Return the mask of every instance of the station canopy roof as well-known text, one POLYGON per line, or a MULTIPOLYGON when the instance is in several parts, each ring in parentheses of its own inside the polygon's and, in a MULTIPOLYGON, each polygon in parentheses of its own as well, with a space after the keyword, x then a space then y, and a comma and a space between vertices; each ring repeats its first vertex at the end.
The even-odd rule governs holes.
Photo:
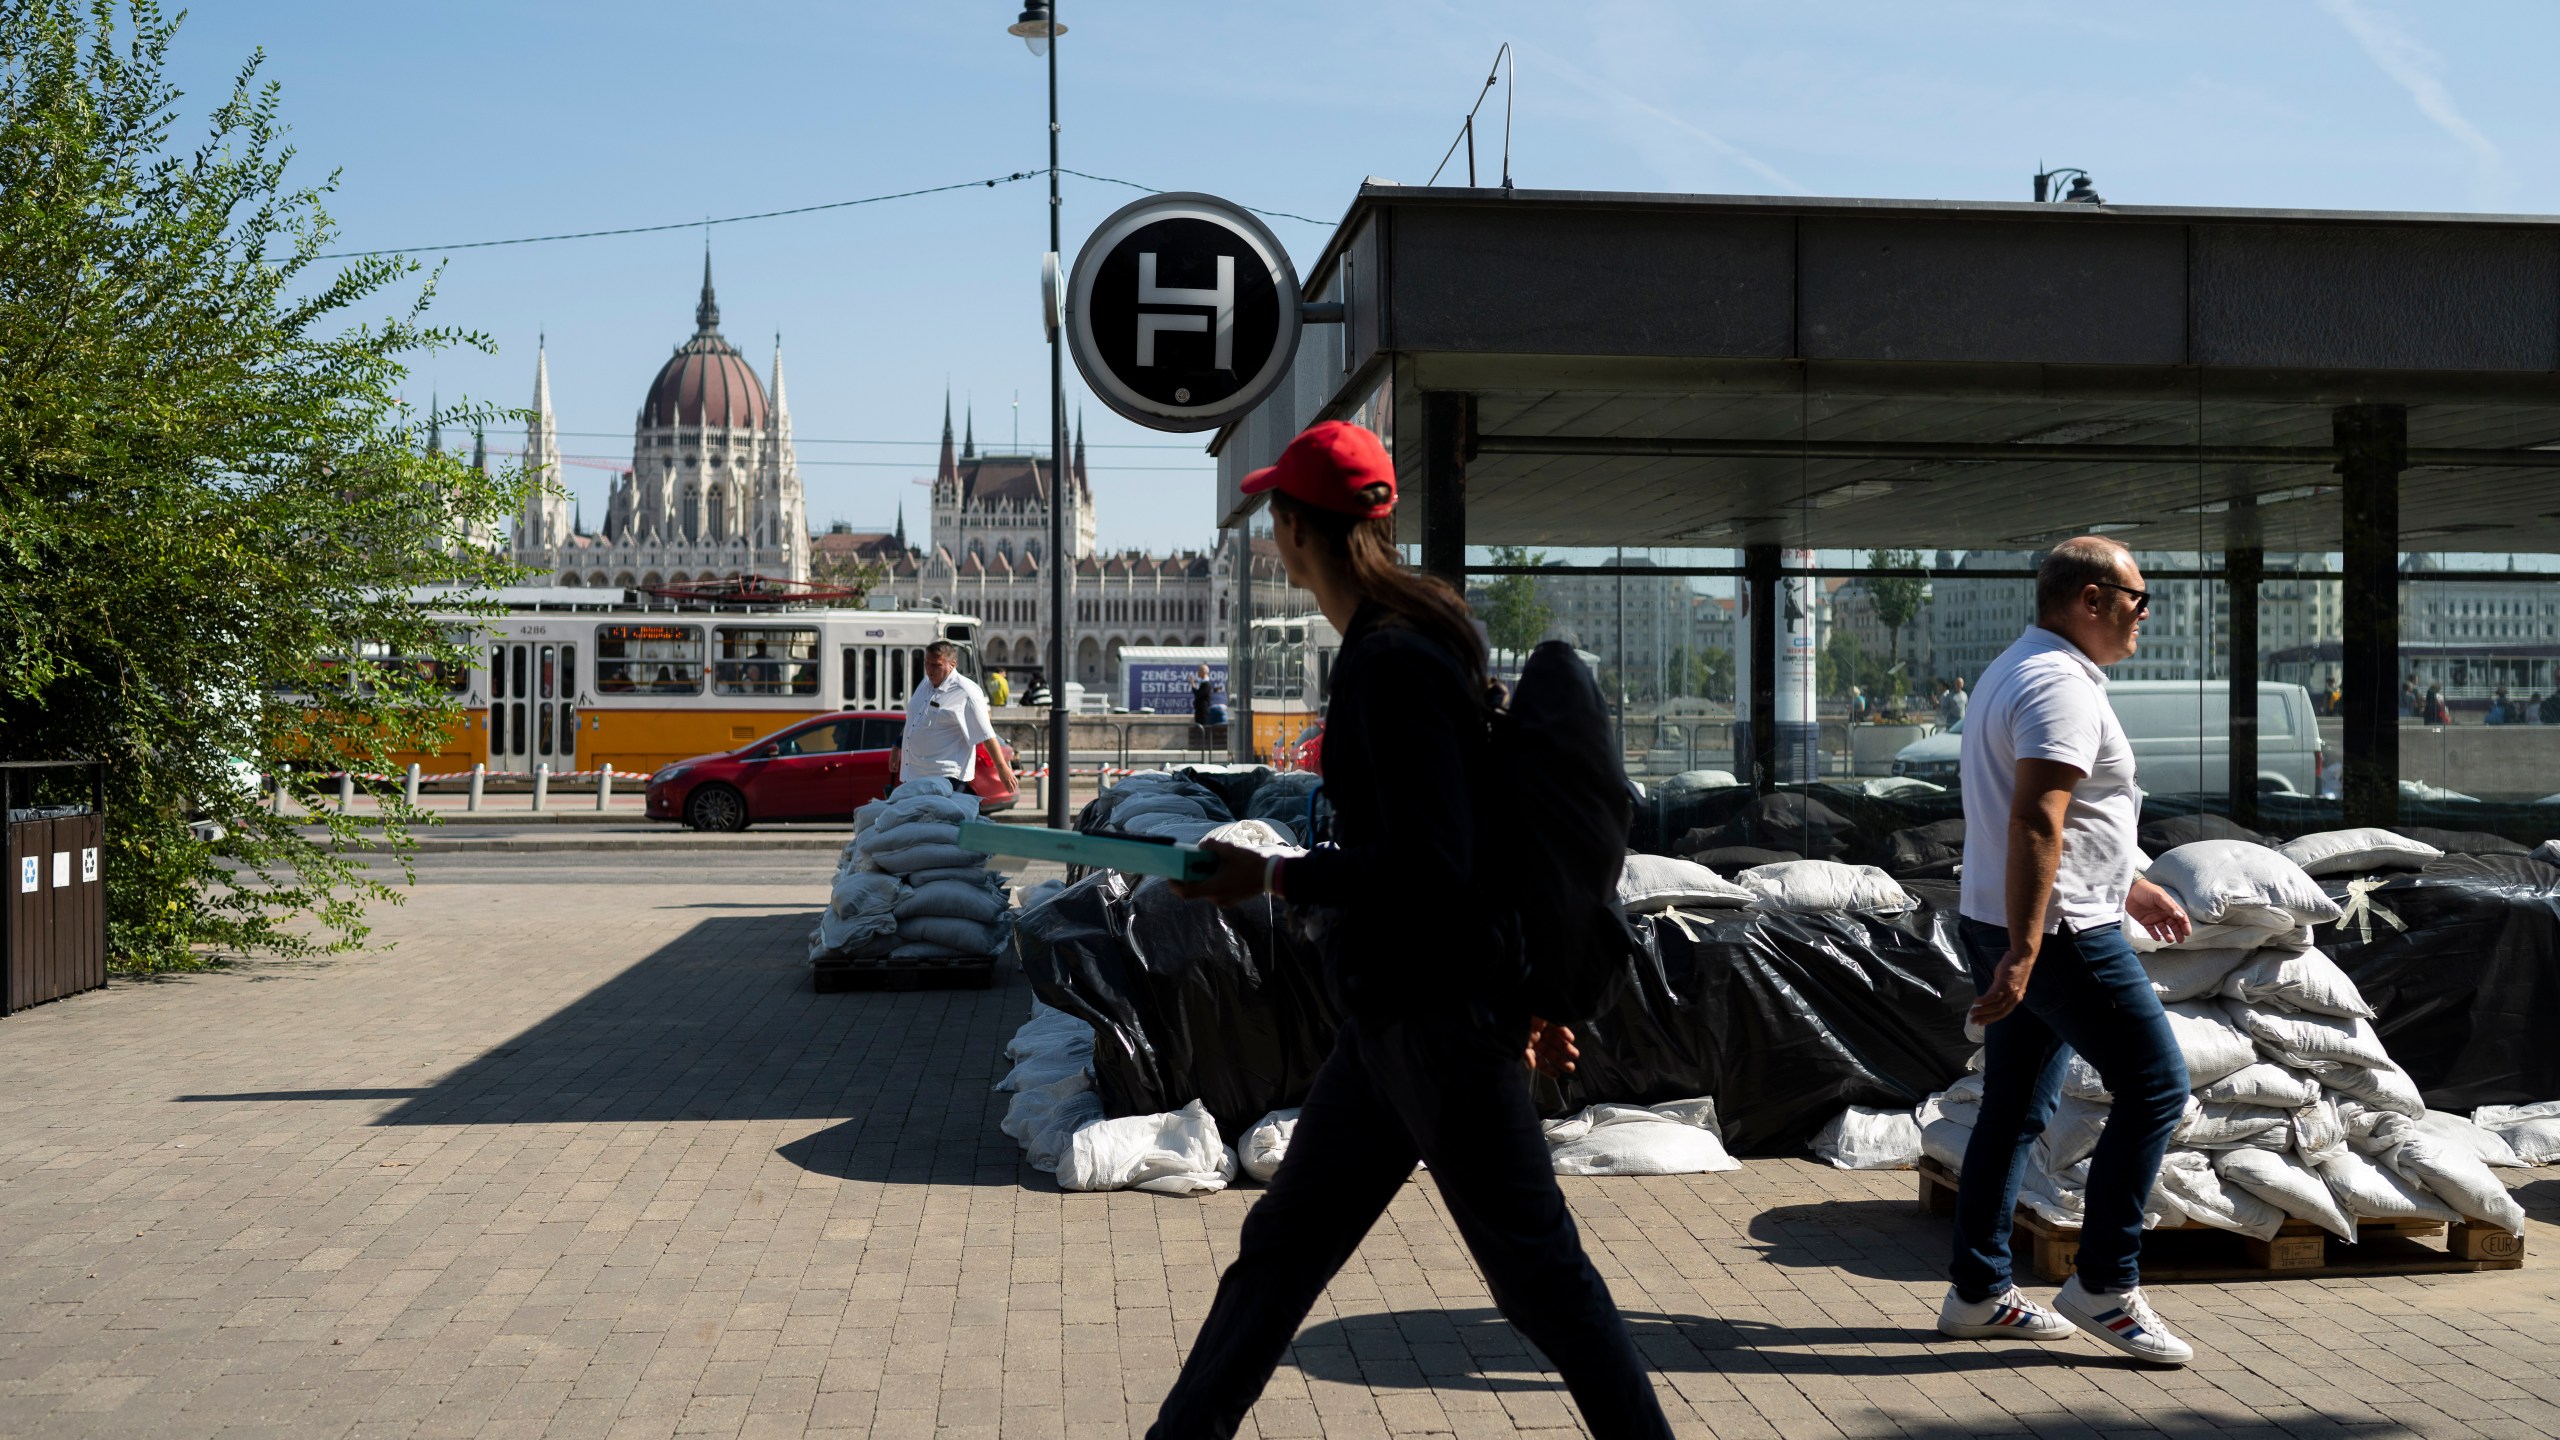
POLYGON ((2560 221, 2533 217, 1685 196, 1407 187, 1365 184, 1306 280, 1306 299, 1342 302, 1346 323, 1308 327, 1291 382, 1218 437, 1221 524, 1247 510, 1236 483, 1315 419, 1356 418, 1390 433, 1411 508, 1419 509, 1427 393, 1470 395, 1465 536, 1469 545, 2030 548, 2094 528, 2146 549, 2336 550, 2342 542, 2334 414, 2357 403, 2406 406, 2409 459, 2399 502, 2404 550, 2560 550, 2560 221))

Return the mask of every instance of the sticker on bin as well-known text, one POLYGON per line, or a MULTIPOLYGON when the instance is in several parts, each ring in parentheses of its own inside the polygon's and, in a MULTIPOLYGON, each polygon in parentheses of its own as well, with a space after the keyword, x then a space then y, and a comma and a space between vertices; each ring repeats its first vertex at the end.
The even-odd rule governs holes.
POLYGON ((53 852, 53 885, 58 888, 70 885, 70 869, 71 855, 69 851, 53 852))
POLYGON ((82 883, 95 883, 98 878, 99 868, 99 852, 97 847, 84 847, 81 852, 82 883))
POLYGON ((40 862, 37 856, 22 857, 21 881, 20 888, 22 893, 36 892, 40 887, 40 862))

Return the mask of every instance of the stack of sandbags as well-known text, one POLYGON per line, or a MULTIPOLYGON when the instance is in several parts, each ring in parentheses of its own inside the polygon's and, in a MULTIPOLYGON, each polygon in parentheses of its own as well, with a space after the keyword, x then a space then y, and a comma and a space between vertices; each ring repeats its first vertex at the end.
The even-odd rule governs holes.
POLYGON ((1035 1001, 1030 1017, 1003 1050, 1014 1066, 993 1088, 1011 1095, 1000 1129, 1020 1144, 1031 1167, 1054 1174, 1063 1189, 1081 1191, 1136 1189, 1176 1195, 1200 1195, 1223 1189, 1237 1174, 1237 1156, 1221 1141, 1215 1122, 1196 1100, 1177 1112, 1107 1119, 1092 1080, 1093 1030, 1087 1022, 1035 1001))
MULTIPOLYGON (((1663 1175, 1725 1172, 1742 1168, 1720 1141, 1713 1098, 1700 1098, 1652 1105, 1594 1104, 1565 1117, 1542 1122, 1554 1173, 1561 1175, 1663 1175)), ((1243 1141, 1242 1168, 1254 1178, 1268 1183, 1284 1159, 1300 1113, 1295 1107, 1271 1112, 1249 1128, 1243 1141)))
POLYGON ((856 847, 849 843, 831 887, 829 903, 810 937, 809 957, 812 963, 832 959, 885 959, 897 944, 898 920, 895 907, 910 893, 900 878, 867 866, 856 847))
POLYGON ((856 810, 856 866, 894 878, 903 888, 890 907, 896 922, 895 941, 883 958, 900 961, 992 957, 1005 952, 1010 936, 1009 894, 1002 876, 989 868, 987 855, 958 846, 957 825, 978 818, 978 800, 943 778, 923 778, 900 785, 886 798, 856 810))
POLYGON ((1012 1097, 999 1129, 1021 1144, 1034 1169, 1055 1173, 1073 1133, 1104 1118, 1101 1100, 1094 1090, 1091 1068, 1094 1040, 1089 1024, 1035 1000, 1030 1017, 1002 1050, 1014 1066, 993 1088, 1012 1097))
POLYGON ((1078 815, 1076 827, 1082 833, 1121 835, 1168 839, 1183 843, 1195 843, 1210 830, 1237 818, 1216 791, 1192 778, 1168 771, 1134 773, 1090 801, 1078 815))
MULTIPOLYGON (((2293 858, 2252 841, 2225 837, 2178 845, 2151 863, 2146 876, 2179 899, 2195 925, 2188 940, 2165 946, 2127 924, 2184 1057, 2193 1088, 2147 1208, 2147 1224, 2191 1222, 2266 1238, 2291 1216, 2352 1241, 2358 1219, 2477 1220, 2521 1234, 2522 1210, 2481 1160, 2481 1146, 2429 1119, 2416 1086, 2383 1048, 2355 984, 2311 942, 2310 926, 2338 918, 2340 909, 2293 858)), ((2073 1055, 2065 1071, 2062 1101, 2032 1151, 2021 1199, 2052 1220, 2076 1223, 2084 1212, 2087 1168, 2112 1101, 2093 1066, 2073 1055)), ((1978 1074, 1937 1096, 1922 1138, 1927 1154, 1958 1166, 1980 1101, 1978 1074)), ((2342 842, 2304 847, 2316 860, 2348 855, 2369 868, 2374 847, 2342 842)))

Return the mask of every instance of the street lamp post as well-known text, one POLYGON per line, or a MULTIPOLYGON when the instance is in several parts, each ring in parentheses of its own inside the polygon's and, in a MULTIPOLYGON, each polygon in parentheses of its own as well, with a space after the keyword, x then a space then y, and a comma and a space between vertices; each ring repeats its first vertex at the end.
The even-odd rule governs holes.
MULTIPOLYGON (((1049 785, 1048 824, 1063 830, 1071 824, 1069 748, 1070 721, 1066 698, 1068 653, 1067 576, 1070 562, 1064 513, 1069 484, 1066 418, 1063 381, 1063 336, 1056 311, 1046 314, 1051 350, 1052 464, 1049 503, 1049 604, 1051 619, 1048 648, 1051 702, 1048 751, 1049 785)), ((1008 33, 1021 37, 1035 56, 1045 57, 1048 83, 1049 203, 1049 257, 1053 271, 1061 244, 1056 38, 1068 32, 1054 17, 1054 6, 1046 0, 1029 0, 1008 33)))

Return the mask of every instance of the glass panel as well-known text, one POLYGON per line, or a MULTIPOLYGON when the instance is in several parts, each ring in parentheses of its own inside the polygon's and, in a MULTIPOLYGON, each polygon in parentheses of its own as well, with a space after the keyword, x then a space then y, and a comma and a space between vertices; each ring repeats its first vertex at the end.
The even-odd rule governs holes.
POLYGON ((702 693, 703 630, 698 625, 614 624, 597 627, 597 681, 599 693, 633 695, 678 695, 702 693))
POLYGON ((539 698, 546 700, 557 698, 557 646, 547 644, 540 647, 539 662, 539 698))
POLYGON ((544 756, 550 756, 553 748, 554 707, 549 704, 537 704, 533 707, 537 713, 537 752, 544 756))
POLYGON ((498 645, 490 648, 489 670, 491 685, 491 696, 492 700, 505 698, 507 694, 506 677, 506 646, 498 645))
POLYGON ((520 698, 529 694, 528 675, 528 645, 518 644, 510 647, 509 661, 511 672, 509 693, 520 698))
POLYGON ((819 692, 818 631, 812 627, 717 627, 717 653, 712 681, 715 694, 814 697, 819 692))

